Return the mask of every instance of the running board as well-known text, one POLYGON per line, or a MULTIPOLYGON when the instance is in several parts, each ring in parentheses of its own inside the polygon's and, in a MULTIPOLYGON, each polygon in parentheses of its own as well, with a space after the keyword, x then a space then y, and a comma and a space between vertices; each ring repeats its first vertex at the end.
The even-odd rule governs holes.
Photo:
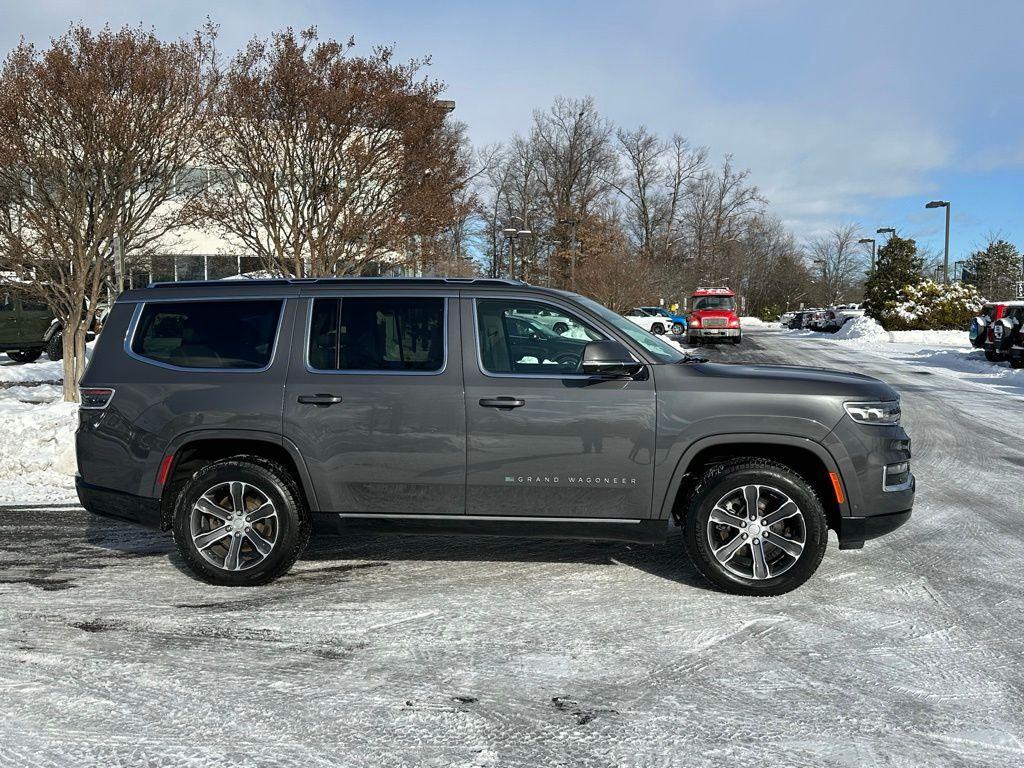
POLYGON ((441 515, 373 515, 353 513, 321 513, 312 514, 314 527, 319 534, 338 535, 354 533, 465 535, 621 541, 639 543, 656 543, 664 540, 668 532, 668 520, 639 520, 633 519, 489 516, 441 515))

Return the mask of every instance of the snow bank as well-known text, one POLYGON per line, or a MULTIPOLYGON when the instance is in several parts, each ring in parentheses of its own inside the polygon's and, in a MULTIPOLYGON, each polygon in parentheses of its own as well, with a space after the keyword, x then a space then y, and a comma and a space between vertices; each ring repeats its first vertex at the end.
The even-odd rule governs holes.
POLYGON ((16 382, 63 381, 63 365, 61 361, 55 362, 43 359, 33 363, 19 364, 4 356, 0 356, 0 382, 16 382))
POLYGON ((741 326, 748 327, 762 326, 767 324, 759 318, 751 316, 741 316, 740 318, 741 326))
POLYGON ((60 387, 53 387, 41 392, 33 392, 32 396, 53 398, 48 403, 28 403, 18 400, 20 396, 27 394, 24 390, 41 390, 41 387, 16 387, 0 392, 0 422, 3 426, 3 438, 0 442, 0 503, 59 503, 75 500, 73 479, 76 469, 74 446, 74 433, 77 426, 77 404, 60 402, 60 387))
POLYGON ((873 319, 866 316, 859 316, 848 321, 831 337, 838 340, 854 340, 869 343, 886 343, 891 340, 889 332, 884 329, 873 319))

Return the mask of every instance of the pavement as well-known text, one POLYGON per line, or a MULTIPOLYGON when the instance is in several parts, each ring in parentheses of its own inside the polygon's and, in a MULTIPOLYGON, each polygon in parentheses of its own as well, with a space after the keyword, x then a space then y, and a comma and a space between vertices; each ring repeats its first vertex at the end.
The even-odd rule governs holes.
POLYGON ((817 575, 792 594, 766 600, 727 596, 708 588, 685 559, 678 534, 657 546, 515 539, 357 536, 316 541, 288 576, 269 586, 248 590, 211 587, 189 577, 168 536, 89 515, 75 507, 0 507, 0 764, 24 766, 134 765, 333 766, 1018 766, 1024 763, 1024 481, 1024 410, 990 388, 955 387, 925 370, 825 340, 752 329, 740 345, 707 348, 714 359, 836 367, 883 377, 901 391, 919 486, 914 516, 908 526, 855 552, 838 552, 833 538, 817 575))

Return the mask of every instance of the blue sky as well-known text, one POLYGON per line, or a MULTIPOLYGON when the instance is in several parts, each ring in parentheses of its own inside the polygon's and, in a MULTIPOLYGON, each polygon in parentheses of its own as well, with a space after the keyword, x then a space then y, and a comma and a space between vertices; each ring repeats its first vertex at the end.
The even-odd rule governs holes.
POLYGON ((747 168, 778 214, 804 239, 843 222, 859 223, 867 232, 890 225, 939 252, 942 245, 943 213, 922 208, 927 199, 953 200, 951 257, 957 259, 997 230, 1024 247, 1024 98, 1024 58, 1020 54, 1024 4, 1008 2, 802 2, 783 0, 716 0, 712 2, 419 2, 286 2, 75 2, 6 0, 0 8, 0 44, 6 50, 22 35, 41 43, 76 19, 94 25, 144 22, 170 38, 196 28, 208 16, 221 25, 222 48, 232 50, 248 38, 287 25, 318 25, 323 36, 356 37, 360 50, 394 41, 402 57, 432 55, 431 73, 444 81, 476 143, 499 141, 528 127, 532 108, 547 106, 555 96, 594 96, 601 111, 623 127, 644 124, 666 135, 676 131, 747 168))

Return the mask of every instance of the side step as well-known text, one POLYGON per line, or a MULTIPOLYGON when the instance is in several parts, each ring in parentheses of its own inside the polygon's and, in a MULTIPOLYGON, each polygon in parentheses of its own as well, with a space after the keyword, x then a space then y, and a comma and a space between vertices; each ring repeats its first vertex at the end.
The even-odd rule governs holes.
POLYGON ((670 523, 666 520, 633 520, 588 518, 584 519, 564 518, 416 515, 378 515, 323 513, 312 514, 315 531, 320 534, 341 535, 352 533, 465 535, 619 541, 639 543, 656 543, 665 541, 670 523))

